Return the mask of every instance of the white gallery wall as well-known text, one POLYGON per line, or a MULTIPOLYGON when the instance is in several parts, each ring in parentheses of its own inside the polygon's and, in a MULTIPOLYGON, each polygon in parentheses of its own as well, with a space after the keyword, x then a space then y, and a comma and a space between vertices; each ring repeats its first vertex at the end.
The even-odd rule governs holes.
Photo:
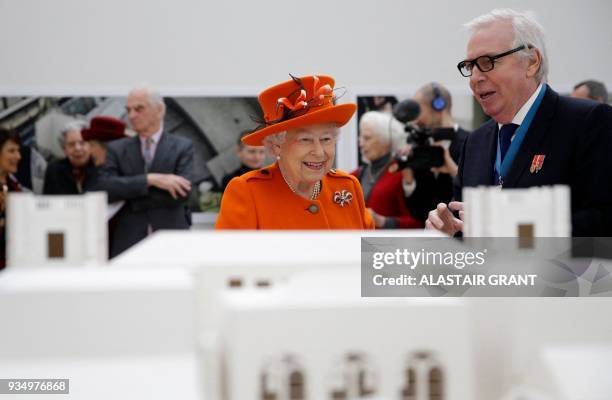
POLYGON ((174 94, 255 94, 264 87, 284 79, 289 74, 328 73, 337 77, 339 83, 354 89, 409 90, 430 80, 439 80, 457 91, 468 89, 454 66, 464 57, 467 34, 461 27, 462 23, 495 7, 508 7, 533 10, 547 31, 552 68, 550 80, 555 87, 566 88, 587 76, 602 79, 611 87, 612 2, 607 0, 421 1, 379 0, 375 1, 321 0, 299 1, 165 0, 114 0, 92 1, 66 0, 0 0, 0 33, 1 55, 0 94, 31 92, 35 94, 71 94, 86 92, 121 94, 135 82, 146 81, 174 94))
MULTIPOLYGON (((559 91, 566 92, 577 82, 586 78, 597 78, 612 88, 612 2, 608 0, 409 1, 392 0, 358 1, 338 0, 283 1, 191 0, 108 0, 97 1, 67 0, 0 0, 0 96, 21 95, 63 95, 96 94, 123 95, 134 83, 147 82, 161 89, 164 95, 255 95, 264 88, 288 78, 288 74, 326 73, 336 77, 338 85, 347 87, 346 100, 360 94, 394 93, 407 96, 424 83, 435 80, 449 87, 456 100, 455 112, 462 122, 470 123, 472 106, 466 79, 460 76, 455 66, 464 57, 468 33, 461 27, 464 22, 495 7, 508 7, 533 10, 546 30, 551 63, 550 84, 559 91)), ((356 160, 356 145, 351 137, 351 145, 341 143, 338 156, 340 165, 347 165, 356 160)), ((346 129, 354 132, 354 124, 346 129)))

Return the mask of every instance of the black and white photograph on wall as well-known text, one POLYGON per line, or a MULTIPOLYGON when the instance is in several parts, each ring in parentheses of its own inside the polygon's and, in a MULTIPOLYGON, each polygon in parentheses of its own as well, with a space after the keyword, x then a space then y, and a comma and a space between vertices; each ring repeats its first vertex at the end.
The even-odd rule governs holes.
MULTIPOLYGON (((190 207, 193 212, 218 211, 222 191, 228 180, 244 168, 241 154, 240 136, 254 128, 260 118, 261 110, 255 97, 193 97, 165 97, 166 110, 163 126, 167 132, 190 138, 194 146, 194 187, 190 200, 190 207)), ((69 123, 82 121, 85 128, 92 118, 102 116, 113 117, 126 123, 125 136, 134 136, 135 132, 129 126, 124 97, 80 96, 42 97, 0 97, 0 127, 16 130, 20 137, 22 158, 17 179, 29 189, 40 195, 43 191, 43 181, 46 165, 65 156, 60 140, 61 132, 69 123)), ((263 149, 258 149, 254 167, 260 167, 271 161, 265 157, 263 149)))

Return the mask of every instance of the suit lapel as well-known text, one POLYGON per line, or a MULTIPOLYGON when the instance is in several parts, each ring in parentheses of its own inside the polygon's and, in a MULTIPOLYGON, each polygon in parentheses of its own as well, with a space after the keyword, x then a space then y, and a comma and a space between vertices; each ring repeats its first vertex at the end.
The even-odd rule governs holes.
POLYGON ((165 155, 171 154, 172 140, 168 137, 168 133, 164 131, 160 137, 159 142, 156 147, 154 157, 151 164, 151 171, 155 171, 160 170, 163 164, 163 159, 161 158, 165 155))
POLYGON ((142 153, 139 136, 134 136, 129 142, 126 147, 126 160, 129 164, 131 170, 136 174, 142 174, 145 172, 144 165, 144 159, 142 153))
POLYGON ((534 155, 541 148, 541 144, 548 133, 551 122, 554 115, 558 99, 558 94, 549 87, 547 87, 546 92, 538 110, 526 135, 507 175, 504 179, 504 187, 516 187, 521 177, 530 166, 534 155))
MULTIPOLYGON (((469 173, 471 177, 463 177, 468 182, 470 182, 469 186, 489 185, 493 182, 496 151, 497 127, 497 123, 491 119, 487 128, 487 132, 483 135, 479 143, 475 143, 471 146, 474 150, 469 158, 473 158, 474 162, 470 162, 471 168, 469 168, 469 173)), ((469 162, 466 158, 465 162, 469 162)))

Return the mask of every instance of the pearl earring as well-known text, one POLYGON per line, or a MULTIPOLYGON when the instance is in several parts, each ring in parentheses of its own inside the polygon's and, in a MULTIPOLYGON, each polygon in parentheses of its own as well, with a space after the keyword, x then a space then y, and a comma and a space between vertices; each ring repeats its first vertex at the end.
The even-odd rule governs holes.
POLYGON ((278 160, 280 160, 281 156, 280 158, 280 155, 277 155, 276 158, 278 160))

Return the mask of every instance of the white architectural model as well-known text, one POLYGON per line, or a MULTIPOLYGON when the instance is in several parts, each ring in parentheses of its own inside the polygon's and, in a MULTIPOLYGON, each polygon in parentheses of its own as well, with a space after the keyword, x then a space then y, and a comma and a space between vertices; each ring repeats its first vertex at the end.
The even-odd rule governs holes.
POLYGON ((80 265, 105 263, 108 257, 107 242, 107 214, 106 192, 94 192, 76 196, 35 196, 29 193, 10 193, 7 208, 7 266, 46 265, 80 265))
POLYGON ((217 369, 223 368, 219 378, 224 384, 219 397, 225 400, 337 400, 360 399, 439 400, 473 399, 472 382, 471 343, 466 309, 461 299, 435 299, 427 298, 395 299, 361 298, 358 269, 337 268, 326 271, 298 273, 286 282, 278 281, 266 287, 228 287, 222 294, 223 323, 217 369))
MULTIPOLYGON (((98 400, 121 398, 140 400, 183 399, 187 400, 268 399, 304 398, 308 400, 354 398, 385 400, 609 400, 612 389, 612 319, 607 317, 612 305, 610 297, 574 298, 360 298, 360 236, 384 236, 385 232, 249 232, 161 231, 135 246, 108 266, 87 268, 8 268, 0 273, 0 376, 41 377, 69 377, 75 384, 70 387, 71 398, 98 400)), ((610 261, 598 260, 608 271, 612 271, 610 261)), ((426 235, 430 232, 416 231, 409 235, 426 235)))
POLYGON ((545 237, 570 237, 571 230, 570 192, 568 186, 553 186, 549 187, 536 187, 525 189, 507 189, 501 190, 496 187, 464 188, 463 193, 463 199, 465 207, 465 221, 463 233, 467 237, 518 237, 522 238, 545 237))

